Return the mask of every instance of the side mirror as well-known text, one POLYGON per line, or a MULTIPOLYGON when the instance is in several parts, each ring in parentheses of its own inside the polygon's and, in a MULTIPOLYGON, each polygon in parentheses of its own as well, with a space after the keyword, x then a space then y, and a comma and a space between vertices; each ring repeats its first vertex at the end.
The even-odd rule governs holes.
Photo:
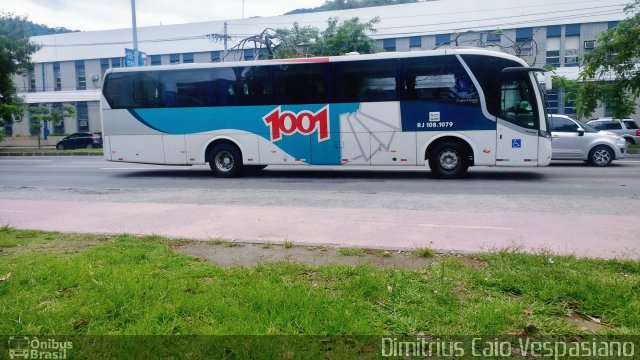
POLYGON ((579 136, 584 136, 585 132, 585 130, 581 128, 580 127, 577 131, 579 136))

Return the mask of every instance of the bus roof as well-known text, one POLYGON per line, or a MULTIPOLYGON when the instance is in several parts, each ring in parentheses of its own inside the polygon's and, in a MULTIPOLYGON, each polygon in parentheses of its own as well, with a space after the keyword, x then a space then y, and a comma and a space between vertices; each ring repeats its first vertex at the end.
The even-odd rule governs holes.
POLYGON ((264 60, 237 61, 231 62, 200 63, 180 64, 162 65, 139 67, 132 67, 114 68, 107 70, 107 73, 134 72, 195 69, 224 67, 255 66, 284 65, 294 63, 326 63, 383 59, 406 58, 430 56, 457 55, 477 55, 509 59, 518 63, 525 67, 530 66, 523 60, 515 56, 497 51, 474 48, 457 48, 451 49, 428 50, 405 52, 386 52, 371 54, 363 54, 322 57, 296 58, 264 60))

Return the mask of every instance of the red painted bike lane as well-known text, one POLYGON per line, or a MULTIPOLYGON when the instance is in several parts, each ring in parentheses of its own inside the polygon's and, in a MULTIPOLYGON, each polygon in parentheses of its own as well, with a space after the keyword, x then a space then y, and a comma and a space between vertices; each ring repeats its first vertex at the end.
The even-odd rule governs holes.
POLYGON ((150 234, 201 240, 222 239, 252 242, 275 242, 290 241, 296 244, 330 245, 394 249, 406 249, 429 247, 441 251, 464 252, 480 252, 511 248, 532 252, 548 251, 558 254, 571 254, 587 257, 640 259, 640 240, 628 232, 628 224, 638 223, 638 216, 575 214, 566 215, 538 213, 438 211, 408 210, 235 206, 153 203, 125 203, 62 201, 0 200, 0 224, 17 228, 67 232, 115 234, 150 234))

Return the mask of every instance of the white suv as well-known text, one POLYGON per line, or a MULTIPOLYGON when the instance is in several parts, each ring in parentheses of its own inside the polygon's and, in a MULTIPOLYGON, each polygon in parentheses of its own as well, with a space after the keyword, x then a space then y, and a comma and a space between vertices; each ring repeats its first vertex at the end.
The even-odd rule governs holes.
POLYGON ((640 144, 640 128, 634 120, 630 119, 599 118, 599 119, 589 121, 586 123, 597 129, 606 131, 616 133, 624 137, 629 144, 640 144))

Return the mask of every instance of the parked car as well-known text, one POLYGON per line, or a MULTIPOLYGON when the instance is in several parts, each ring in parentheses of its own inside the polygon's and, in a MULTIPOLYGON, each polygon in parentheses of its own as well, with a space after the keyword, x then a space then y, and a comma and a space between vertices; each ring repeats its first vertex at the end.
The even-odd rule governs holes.
POLYGON ((601 131, 583 122, 574 119, 568 116, 553 114, 549 115, 552 126, 552 160, 583 160, 594 166, 607 166, 611 164, 612 160, 622 159, 626 156, 628 143, 623 137, 617 134, 606 131, 601 131))
POLYGON ((77 149, 84 148, 90 149, 95 148, 101 148, 103 143, 101 133, 90 133, 80 132, 69 135, 65 137, 56 144, 56 149, 59 150, 77 149))
POLYGON ((640 128, 634 120, 630 119, 599 118, 599 119, 588 121, 588 124, 599 130, 603 130, 619 134, 625 138, 629 144, 640 144, 640 128))

